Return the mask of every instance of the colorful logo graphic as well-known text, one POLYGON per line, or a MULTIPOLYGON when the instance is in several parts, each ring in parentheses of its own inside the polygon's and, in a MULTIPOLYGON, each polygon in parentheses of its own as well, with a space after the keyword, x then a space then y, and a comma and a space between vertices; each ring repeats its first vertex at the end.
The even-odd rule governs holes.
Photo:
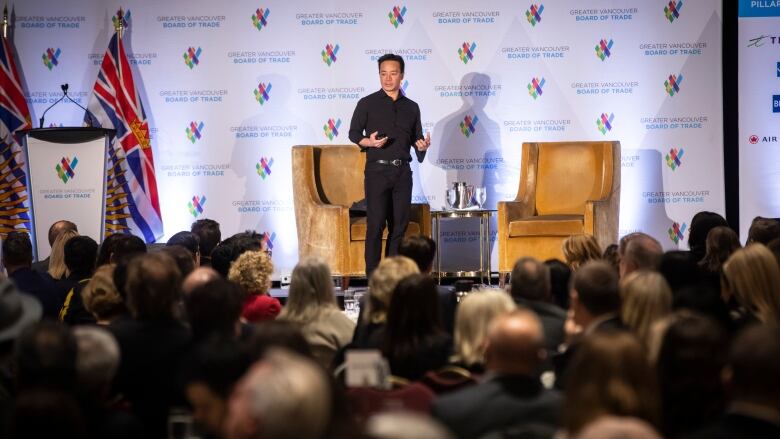
POLYGON ((43 63, 50 71, 59 64, 59 58, 61 54, 61 49, 59 48, 53 49, 55 48, 47 48, 46 52, 42 56, 43 63))
POLYGON ((670 97, 680 92, 680 86, 683 80, 683 76, 681 73, 677 76, 672 73, 664 83, 665 88, 670 97))
POLYGON ((780 113, 780 95, 773 95, 773 112, 776 113, 780 113))
POLYGON ((199 46, 196 50, 194 47, 189 47, 185 53, 183 54, 184 62, 190 69, 192 69, 199 64, 199 58, 202 52, 202 50, 199 46))
POLYGON ((55 170, 56 170, 59 177, 65 184, 76 175, 74 171, 78 163, 78 158, 74 156, 72 160, 67 157, 63 157, 60 162, 60 163, 55 166, 55 170))
POLYGON ((323 127, 324 132, 326 137, 331 140, 338 136, 338 129, 342 123, 340 119, 335 120, 331 118, 327 122, 323 127))
POLYGON ((535 77, 534 77, 530 83, 527 86, 529 94, 535 100, 542 95, 543 88, 546 82, 542 76, 541 80, 535 77))
POLYGON ((267 20, 270 13, 270 11, 267 7, 264 11, 262 8, 258 8, 252 16, 252 20, 254 27, 260 30, 268 25, 267 20))
POLYGON ((122 25, 126 29, 130 20, 131 14, 130 10, 124 11, 124 15, 122 15, 122 9, 119 9, 116 14, 112 17, 112 21, 114 28, 118 27, 120 20, 122 25))
POLYGON ((186 129, 187 138, 194 144, 202 138, 202 134, 204 126, 203 122, 196 123, 195 121, 192 121, 186 129))
POLYGON ((404 17, 408 9, 404 6, 399 8, 399 6, 394 6, 392 11, 388 13, 388 17, 392 25, 397 29, 400 25, 404 23, 404 17))
POLYGON ((476 43, 472 42, 471 44, 464 42, 461 48, 458 49, 458 53, 461 60, 464 64, 466 64, 473 59, 476 47, 476 43))
POLYGON ((608 42, 604 39, 601 39, 598 45, 595 46, 596 56, 603 61, 611 56, 611 50, 613 45, 613 41, 611 38, 608 42))
POLYGON ((677 222, 673 222, 672 226, 668 230, 668 234, 670 239, 676 244, 677 244, 684 239, 684 234, 687 228, 686 222, 681 225, 677 222))
POLYGON ((259 176, 264 180, 271 175, 271 167, 274 162, 273 158, 261 157, 260 161, 256 165, 256 169, 259 176))
POLYGON ((612 129, 613 125, 614 117, 614 113, 610 113, 608 117, 606 113, 602 113, 600 117, 596 121, 598 129, 602 134, 606 135, 606 133, 612 129))
POLYGON ((272 251, 274 246, 274 244, 276 237, 276 233, 274 232, 264 232, 262 238, 265 249, 268 250, 272 251))
POLYGON ((340 47, 337 43, 335 46, 328 43, 322 51, 321 54, 323 60, 329 67, 338 60, 336 56, 340 48, 340 47))
POLYGON ((683 0, 670 0, 667 6, 664 7, 664 12, 667 19, 672 23, 673 23, 675 19, 679 18, 679 12, 682 8, 683 4, 683 0))
POLYGON ((254 91, 255 99, 262 105, 270 99, 269 94, 273 85, 270 82, 266 84, 264 83, 259 83, 258 88, 254 91))
POLYGON ((408 80, 404 80, 400 88, 401 93, 405 95, 406 93, 406 91, 409 85, 409 81, 408 80))
POLYGON ((475 114, 473 117, 466 115, 463 121, 459 123, 460 131, 468 138, 475 133, 475 127, 478 122, 478 118, 475 114))
POLYGON ((542 4, 538 5, 532 4, 526 12, 527 21, 533 26, 534 26, 541 21, 541 15, 544 9, 544 5, 542 4))
POLYGON ((201 196, 199 199, 197 195, 192 197, 192 201, 188 202, 188 207, 190 212, 192 216, 196 218, 203 213, 204 207, 206 200, 206 196, 201 196))
POLYGON ((679 150, 675 148, 671 148, 668 154, 665 156, 666 164, 674 171, 681 166, 681 160, 684 154, 684 149, 680 148, 679 150))
POLYGON ((756 135, 751 135, 749 138, 749 143, 752 144, 757 144, 759 140, 759 137, 756 135))

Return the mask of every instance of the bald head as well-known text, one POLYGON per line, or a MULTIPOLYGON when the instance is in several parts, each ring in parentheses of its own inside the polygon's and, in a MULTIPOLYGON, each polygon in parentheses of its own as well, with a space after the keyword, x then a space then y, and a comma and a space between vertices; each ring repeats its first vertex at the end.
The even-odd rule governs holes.
POLYGON ((632 272, 640 269, 655 270, 663 254, 663 250, 659 242, 654 238, 644 233, 638 232, 624 236, 620 241, 619 250, 619 273, 621 278, 632 272))
POLYGON ((485 355, 487 369, 494 372, 509 374, 534 374, 539 364, 545 357, 544 344, 544 333, 539 319, 532 311, 522 309, 514 311, 496 318, 492 323, 487 335, 485 355))
POLYGON ((70 221, 66 220, 59 220, 52 224, 48 232, 48 239, 50 246, 52 246, 57 237, 64 232, 72 230, 78 232, 76 224, 70 221))
POLYGON ((194 290, 200 286, 204 285, 209 282, 220 278, 220 275, 212 267, 198 267, 189 274, 185 279, 182 286, 182 291, 185 296, 187 296, 194 290))

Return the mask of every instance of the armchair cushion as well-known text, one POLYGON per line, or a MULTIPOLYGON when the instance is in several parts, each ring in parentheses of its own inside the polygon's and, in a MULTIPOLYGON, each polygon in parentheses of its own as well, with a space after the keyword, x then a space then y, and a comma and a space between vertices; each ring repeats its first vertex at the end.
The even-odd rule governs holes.
POLYGON ((583 233, 583 215, 561 215, 542 215, 514 220, 509 223, 508 232, 508 237, 533 236, 566 236, 583 233))

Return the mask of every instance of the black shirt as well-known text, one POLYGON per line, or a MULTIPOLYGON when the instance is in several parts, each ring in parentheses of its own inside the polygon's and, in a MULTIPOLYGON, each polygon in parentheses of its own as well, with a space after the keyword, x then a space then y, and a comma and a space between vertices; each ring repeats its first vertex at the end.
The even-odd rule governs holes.
MULTIPOLYGON (((399 96, 395 101, 381 89, 376 92, 362 98, 356 106, 351 122, 349 133, 350 140, 356 144, 374 132, 378 132, 377 138, 387 136, 388 140, 382 148, 365 148, 361 146, 361 150, 367 152, 367 161, 400 159, 411 161, 409 150, 417 140, 423 137, 419 105, 399 92, 399 96)), ((414 147, 418 161, 422 162, 425 156, 425 151, 420 151, 414 147)))

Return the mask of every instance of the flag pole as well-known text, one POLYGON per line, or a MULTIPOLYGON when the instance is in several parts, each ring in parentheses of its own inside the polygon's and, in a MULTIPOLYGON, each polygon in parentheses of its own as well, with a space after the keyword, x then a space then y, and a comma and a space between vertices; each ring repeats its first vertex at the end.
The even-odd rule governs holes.
POLYGON ((4 7, 3 13, 2 30, 3 38, 7 38, 8 18, 8 11, 7 2, 4 7))
POLYGON ((117 18, 114 24, 115 26, 115 30, 117 33, 119 39, 121 39, 123 35, 123 32, 125 28, 123 21, 124 15, 124 11, 122 7, 121 6, 117 13, 117 18))

